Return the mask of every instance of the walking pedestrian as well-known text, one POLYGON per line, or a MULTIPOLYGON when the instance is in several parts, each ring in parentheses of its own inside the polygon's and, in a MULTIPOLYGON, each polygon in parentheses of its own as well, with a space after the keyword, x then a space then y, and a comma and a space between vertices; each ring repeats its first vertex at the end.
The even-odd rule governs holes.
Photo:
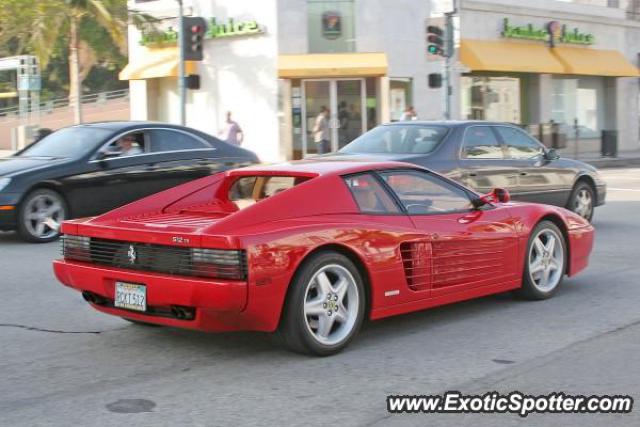
POLYGON ((329 135, 329 115, 330 111, 326 106, 322 106, 320 111, 316 119, 315 124, 312 131, 313 133, 314 142, 316 143, 317 149, 318 154, 324 154, 330 152, 329 135))
POLYGON ((230 144, 236 145, 240 146, 244 139, 244 135, 242 130, 238 123, 232 120, 232 112, 228 111, 226 114, 226 120, 224 125, 222 129, 218 132, 218 136, 224 141, 230 144))
POLYGON ((417 115, 413 106, 408 106, 405 110, 398 121, 404 121, 417 120, 417 115))

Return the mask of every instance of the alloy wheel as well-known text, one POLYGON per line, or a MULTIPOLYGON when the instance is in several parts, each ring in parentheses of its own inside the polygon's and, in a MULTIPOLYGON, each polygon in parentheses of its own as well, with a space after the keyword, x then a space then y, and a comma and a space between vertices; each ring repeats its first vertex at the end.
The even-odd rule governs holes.
POLYGON ((61 200, 53 193, 41 193, 27 200, 24 208, 23 221, 24 228, 35 238, 40 239, 50 239, 58 234, 62 222, 65 218, 65 209, 61 200))
POLYGON ((353 275, 343 266, 336 264, 330 264, 324 266, 317 271, 308 283, 304 300, 304 317, 307 328, 316 341, 324 345, 337 345, 347 338, 355 326, 358 315, 360 294, 353 275))
POLYGON ((574 199, 573 210, 574 212, 584 218, 590 218, 593 207, 593 198, 591 193, 588 189, 584 188, 580 188, 574 199))
POLYGON ((532 282, 538 290, 546 293, 551 291, 557 287, 563 277, 564 271, 564 248, 560 236, 552 229, 545 228, 538 232, 534 239, 529 251, 529 272, 532 282))

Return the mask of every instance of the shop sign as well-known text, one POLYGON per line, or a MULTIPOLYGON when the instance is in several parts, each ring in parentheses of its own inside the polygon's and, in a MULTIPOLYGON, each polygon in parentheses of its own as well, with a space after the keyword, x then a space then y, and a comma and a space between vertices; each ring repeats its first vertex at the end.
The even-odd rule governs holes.
POLYGON ((342 17, 340 12, 334 11, 327 11, 322 14, 322 33, 324 37, 330 40, 334 40, 339 38, 342 34, 342 17))
MULTIPOLYGON (((237 37, 265 33, 264 27, 260 26, 255 20, 249 20, 237 21, 230 17, 226 22, 220 22, 213 16, 209 21, 205 39, 209 39, 231 37, 237 37)), ((158 46, 175 44, 178 40, 178 32, 170 26, 165 30, 160 30, 154 29, 142 31, 141 38, 139 44, 145 46, 158 46)))
POLYGON ((574 28, 573 30, 569 30, 565 24, 562 24, 558 21, 550 21, 543 27, 535 27, 532 23, 521 26, 517 26, 510 23, 508 18, 504 18, 501 35, 506 38, 512 38, 547 42, 552 48, 557 43, 589 45, 595 43, 595 37, 593 34, 580 32, 578 28, 574 28))

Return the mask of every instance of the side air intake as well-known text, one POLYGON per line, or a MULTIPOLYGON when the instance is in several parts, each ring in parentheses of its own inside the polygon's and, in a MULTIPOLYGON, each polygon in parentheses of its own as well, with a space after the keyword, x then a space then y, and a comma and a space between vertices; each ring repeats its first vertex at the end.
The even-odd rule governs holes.
POLYGON ((410 289, 416 291, 420 291, 428 289, 430 280, 431 270, 430 261, 431 263, 431 248, 428 242, 406 242, 401 244, 400 248, 407 284, 410 289))

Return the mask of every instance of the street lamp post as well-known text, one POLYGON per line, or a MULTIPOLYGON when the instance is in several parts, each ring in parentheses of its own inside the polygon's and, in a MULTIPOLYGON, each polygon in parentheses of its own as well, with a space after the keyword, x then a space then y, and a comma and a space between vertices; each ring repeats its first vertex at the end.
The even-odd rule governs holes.
POLYGON ((179 7, 179 21, 178 26, 179 30, 178 39, 179 63, 178 80, 179 101, 180 115, 179 113, 180 121, 180 125, 185 125, 186 109, 186 98, 185 75, 184 46, 184 38, 182 32, 184 31, 183 24, 183 0, 177 0, 179 7))

